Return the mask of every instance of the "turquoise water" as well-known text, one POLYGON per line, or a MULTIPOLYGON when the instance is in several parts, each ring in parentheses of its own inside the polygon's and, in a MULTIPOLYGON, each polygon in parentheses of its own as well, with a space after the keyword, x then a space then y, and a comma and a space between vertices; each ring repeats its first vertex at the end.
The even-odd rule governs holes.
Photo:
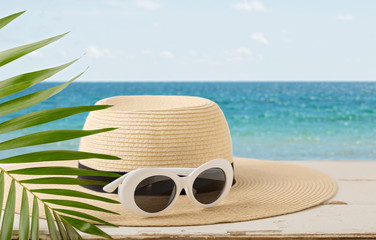
MULTIPOLYGON (((190 95, 208 98, 218 103, 225 115, 229 124, 233 142, 234 155, 244 157, 279 160, 376 160, 376 83, 334 83, 326 82, 310 83, 296 82, 270 83, 252 82, 248 83, 234 82, 208 83, 210 82, 192 83, 187 82, 181 83, 176 82, 156 83, 127 83, 74 83, 61 93, 42 103, 19 112, 0 118, 1 121, 35 110, 51 108, 93 104, 100 99, 118 95, 190 95)), ((86 114, 82 114, 52 123, 0 136, 2 141, 10 138, 41 130, 66 128, 77 129, 82 128, 86 114)), ((50 145, 3 152, 0 156, 11 155, 17 153, 45 149, 77 149, 78 141, 74 140, 50 145)), ((28 92, 42 89, 56 85, 56 83, 42 83, 31 88, 28 92)))

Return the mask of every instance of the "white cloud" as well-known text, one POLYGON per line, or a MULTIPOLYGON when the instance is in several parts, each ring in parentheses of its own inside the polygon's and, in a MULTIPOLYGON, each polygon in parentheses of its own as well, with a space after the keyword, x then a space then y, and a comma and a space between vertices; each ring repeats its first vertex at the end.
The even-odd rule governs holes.
POLYGON ((165 50, 164 50, 160 52, 160 55, 164 57, 172 59, 176 57, 175 56, 172 52, 165 50))
POLYGON ((104 2, 109 5, 113 7, 119 8, 123 8, 124 6, 124 1, 122 0, 105 0, 104 2))
POLYGON ((100 49, 97 47, 93 45, 90 45, 87 50, 88 57, 89 56, 97 58, 109 58, 113 57, 113 53, 108 49, 106 48, 100 49))
POLYGON ((243 1, 236 3, 232 5, 232 8, 239 10, 241 10, 249 12, 267 12, 269 11, 262 3, 257 0, 251 1, 253 2, 248 2, 247 0, 243 0, 243 1))
POLYGON ((152 51, 148 49, 145 49, 141 51, 141 54, 144 55, 148 55, 152 53, 152 51))
POLYGON ((198 51, 197 51, 193 49, 189 50, 189 55, 192 56, 198 56, 198 51))
POLYGON ((335 15, 335 19, 342 21, 350 21, 354 20, 354 16, 351 14, 340 14, 336 16, 335 15))
POLYGON ((214 58, 207 53, 203 53, 199 54, 199 52, 197 56, 199 58, 196 58, 197 62, 204 63, 211 65, 221 65, 224 63, 221 61, 219 61, 218 57, 214 57, 214 58))
POLYGON ((257 57, 259 61, 263 61, 264 60, 264 56, 260 54, 257 56, 257 57))
POLYGON ((155 23, 152 23, 152 27, 159 28, 160 26, 161 25, 157 22, 153 22, 155 23))
POLYGON ((251 36, 252 39, 264 44, 268 45, 269 43, 269 42, 262 33, 258 32, 257 33, 253 33, 251 36))
POLYGON ((151 9, 155 9, 160 7, 160 4, 158 2, 151 0, 137 0, 136 2, 137 6, 141 7, 142 8, 151 9))
POLYGON ((280 38, 282 42, 289 43, 292 41, 290 39, 285 37, 282 37, 280 38))
POLYGON ((280 32, 283 34, 288 34, 289 32, 289 30, 282 28, 284 29, 280 29, 280 32))
POLYGON ((238 53, 246 55, 250 55, 251 53, 250 49, 246 47, 239 47, 241 48, 237 48, 236 51, 238 53))
POLYGON ((251 57, 251 51, 249 48, 245 47, 239 47, 239 48, 227 50, 223 52, 220 56, 224 58, 226 61, 230 62, 243 60, 243 59, 251 57))

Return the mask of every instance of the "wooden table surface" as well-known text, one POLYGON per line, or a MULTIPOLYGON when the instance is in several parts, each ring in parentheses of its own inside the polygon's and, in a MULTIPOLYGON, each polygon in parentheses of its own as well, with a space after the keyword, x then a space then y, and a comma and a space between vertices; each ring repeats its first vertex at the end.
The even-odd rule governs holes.
MULTIPOLYGON (((376 161, 288 161, 288 163, 296 164, 313 168, 322 171, 335 179, 338 185, 338 191, 335 197, 329 201, 321 205, 299 212, 280 216, 257 220, 242 222, 201 226, 173 227, 121 227, 117 228, 105 227, 100 227, 116 239, 157 239, 178 238, 201 239, 213 238, 220 239, 233 239, 237 238, 254 239, 335 239, 339 238, 344 239, 376 239, 376 161)), ((41 221, 41 229, 47 229, 46 221, 41 221)), ((98 239, 87 235, 85 239, 98 239)))

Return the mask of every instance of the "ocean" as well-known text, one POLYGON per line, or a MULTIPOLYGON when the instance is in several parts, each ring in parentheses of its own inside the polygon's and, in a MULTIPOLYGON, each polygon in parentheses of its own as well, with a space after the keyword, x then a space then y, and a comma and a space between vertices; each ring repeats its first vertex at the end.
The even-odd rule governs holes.
MULTIPOLYGON (((214 101, 220 106, 224 113, 228 122, 232 138, 234 156, 274 160, 376 160, 376 82, 370 82, 157 82, 100 82, 86 83, 78 82, 72 84, 57 95, 39 104, 18 112, 1 117, 0 122, 29 112, 43 109, 93 104, 100 99, 120 95, 185 95, 205 97, 214 101)), ((0 135, 0 141, 38 131, 53 129, 81 129, 88 114, 81 114, 51 123, 6 134, 0 135)), ((4 157, 31 151, 53 149, 70 149, 74 150, 78 148, 79 140, 73 140, 64 142, 1 152, 0 157, 4 157)), ((59 83, 41 83, 17 95, 18 96, 57 85, 59 83)))

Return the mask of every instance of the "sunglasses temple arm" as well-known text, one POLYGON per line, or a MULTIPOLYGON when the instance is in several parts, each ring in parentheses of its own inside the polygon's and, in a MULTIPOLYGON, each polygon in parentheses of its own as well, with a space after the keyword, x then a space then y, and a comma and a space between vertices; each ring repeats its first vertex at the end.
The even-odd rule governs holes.
POLYGON ((106 193, 107 192, 111 193, 115 191, 116 189, 126 177, 127 175, 128 174, 124 174, 124 175, 111 182, 103 187, 103 189, 106 193))

